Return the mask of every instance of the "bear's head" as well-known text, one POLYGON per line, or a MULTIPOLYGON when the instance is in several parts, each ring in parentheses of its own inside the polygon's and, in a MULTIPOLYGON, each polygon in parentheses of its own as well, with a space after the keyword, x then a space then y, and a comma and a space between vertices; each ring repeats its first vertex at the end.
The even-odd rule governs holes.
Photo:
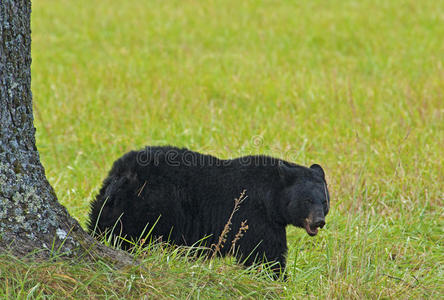
POLYGON ((318 228, 322 228, 325 224, 325 217, 328 213, 330 206, 330 199, 324 172, 320 165, 315 164, 308 168, 284 162, 279 165, 279 174, 284 185, 279 201, 280 205, 281 214, 286 225, 290 224, 305 229, 310 236, 315 236, 318 232, 318 228))

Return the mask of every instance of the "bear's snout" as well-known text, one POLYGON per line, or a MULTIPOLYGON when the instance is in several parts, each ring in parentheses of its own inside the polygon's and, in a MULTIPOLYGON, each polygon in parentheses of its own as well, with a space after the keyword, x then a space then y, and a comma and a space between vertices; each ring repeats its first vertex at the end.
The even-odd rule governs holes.
POLYGON ((318 228, 323 228, 325 225, 325 217, 323 211, 320 209, 314 209, 305 220, 304 225, 304 227, 309 235, 313 236, 317 235, 318 231, 318 228))
POLYGON ((314 226, 316 227, 323 228, 325 224, 325 219, 323 218, 317 218, 314 222, 314 226))

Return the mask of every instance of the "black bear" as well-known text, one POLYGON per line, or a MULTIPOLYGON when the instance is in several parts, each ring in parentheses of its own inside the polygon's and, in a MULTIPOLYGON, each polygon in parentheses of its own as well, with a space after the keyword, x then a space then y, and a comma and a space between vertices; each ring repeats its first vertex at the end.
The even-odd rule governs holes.
MULTIPOLYGON (((203 243, 207 246, 215 245, 234 207, 234 199, 239 197, 242 191, 246 191, 247 197, 234 214, 231 221, 232 227, 225 237, 227 246, 220 249, 220 255, 227 255, 231 244, 243 221, 247 221, 248 229, 236 243, 236 258, 248 267, 255 262, 273 262, 275 272, 279 275, 284 270, 287 248, 285 227, 290 224, 305 229, 310 236, 314 236, 325 224, 325 217, 329 211, 330 201, 324 171, 319 165, 315 164, 308 168, 279 159, 266 156, 247 156, 223 161, 213 156, 168 146, 157 146, 129 152, 115 162, 96 199, 92 202, 88 229, 91 234, 96 235, 108 231, 114 235, 136 240, 148 232, 155 223, 150 235, 154 238, 161 238, 177 245, 186 245, 190 246, 203 243)), ((124 242, 123 248, 130 247, 124 242)))

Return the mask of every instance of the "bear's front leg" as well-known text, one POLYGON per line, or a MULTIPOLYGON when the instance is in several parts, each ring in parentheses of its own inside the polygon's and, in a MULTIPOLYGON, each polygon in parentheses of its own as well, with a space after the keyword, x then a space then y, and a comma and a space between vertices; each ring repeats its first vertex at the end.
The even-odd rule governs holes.
MULTIPOLYGON (((242 257, 240 261, 247 267, 257 263, 265 263, 269 265, 271 270, 274 272, 274 279, 278 279, 281 278, 286 279, 285 272, 287 248, 285 228, 274 228, 271 226, 263 226, 261 231, 255 231, 257 232, 250 231, 248 236, 246 234, 241 242, 240 248, 242 257), (261 236, 261 240, 257 238, 261 236)), ((259 228, 259 226, 254 228, 259 228)))
POLYGON ((274 253, 274 256, 261 247, 263 249, 256 249, 249 253, 247 258, 243 260, 239 260, 247 267, 249 267, 255 264, 265 264, 269 266, 271 271, 273 271, 273 279, 278 280, 280 277, 284 280, 288 279, 285 273, 286 262, 285 255, 286 255, 286 251, 278 254, 274 253))

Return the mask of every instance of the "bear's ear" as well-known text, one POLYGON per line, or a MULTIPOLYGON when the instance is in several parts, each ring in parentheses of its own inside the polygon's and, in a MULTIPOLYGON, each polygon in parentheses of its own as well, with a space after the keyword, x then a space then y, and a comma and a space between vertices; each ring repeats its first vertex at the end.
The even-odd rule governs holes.
POLYGON ((325 178, 325 174, 324 171, 321 166, 317 164, 314 164, 309 167, 312 169, 322 176, 322 178, 326 179, 325 178))
POLYGON ((278 172, 281 179, 284 183, 288 185, 292 183, 294 183, 293 182, 295 178, 295 168, 290 165, 288 165, 285 163, 281 161, 279 161, 278 166, 278 172))

